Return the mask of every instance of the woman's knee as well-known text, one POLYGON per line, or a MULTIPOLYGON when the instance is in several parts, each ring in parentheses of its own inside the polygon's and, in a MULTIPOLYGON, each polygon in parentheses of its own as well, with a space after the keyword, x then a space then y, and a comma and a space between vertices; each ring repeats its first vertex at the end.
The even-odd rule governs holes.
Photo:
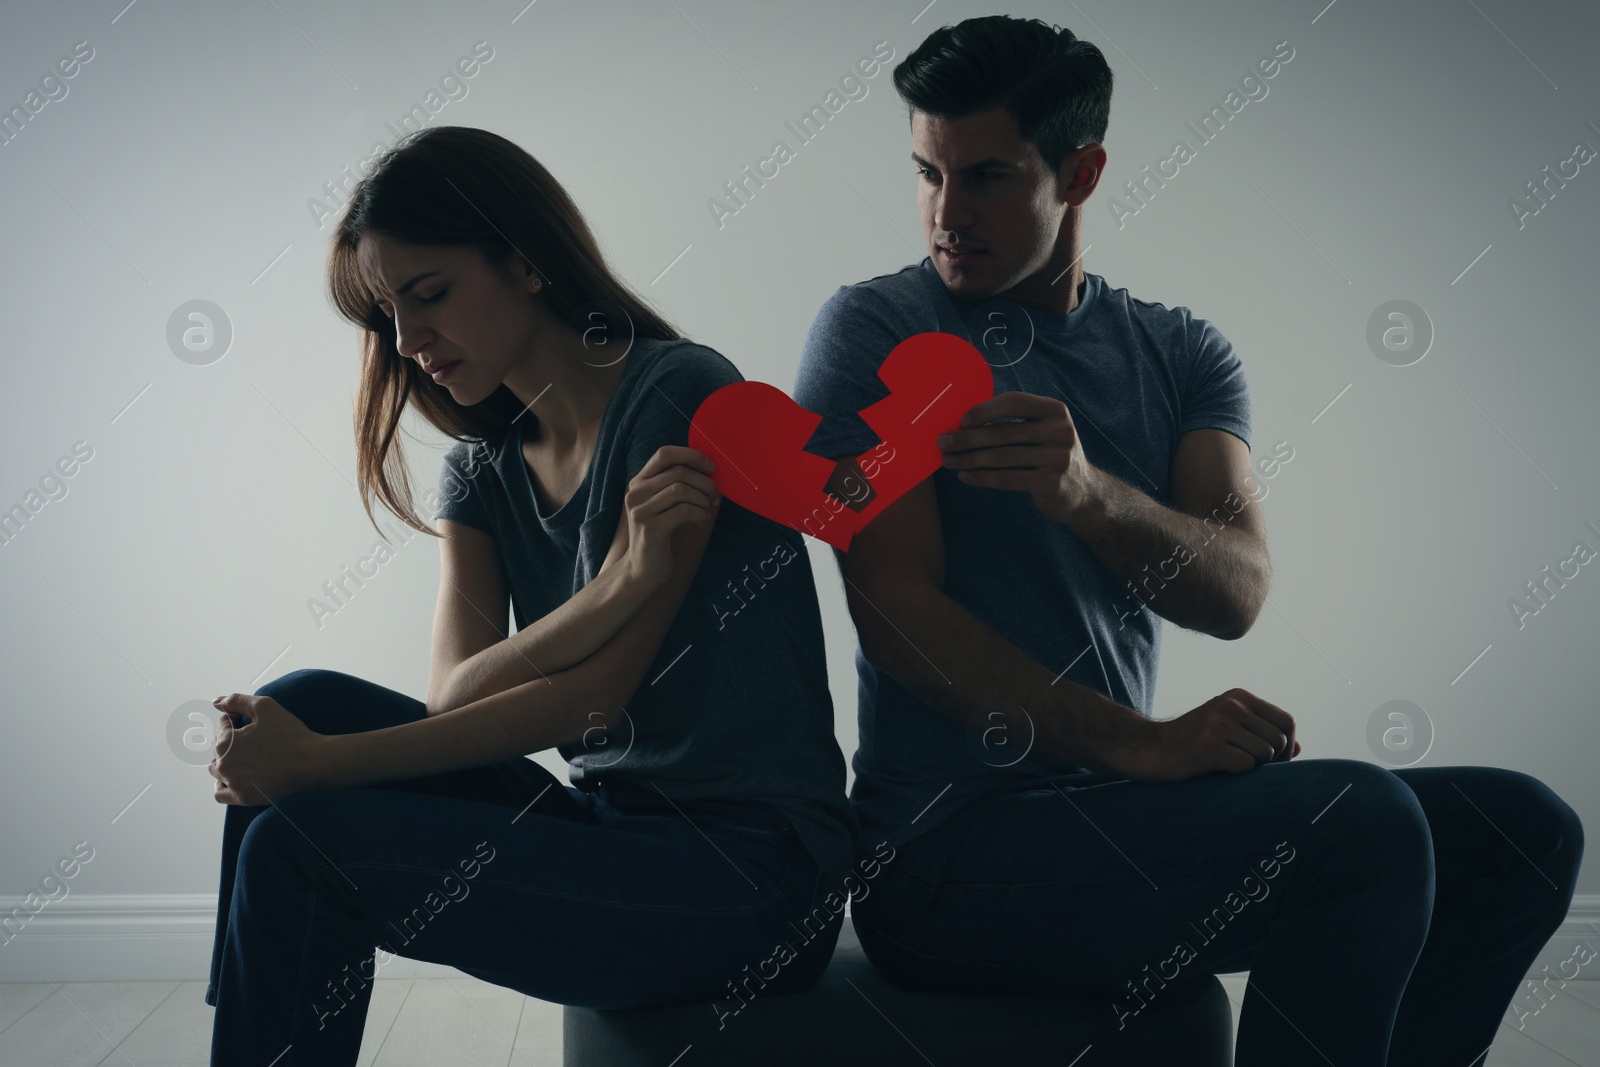
POLYGON ((255 690, 255 695, 270 697, 315 731, 324 732, 325 721, 332 709, 339 704, 333 691, 343 687, 344 674, 335 671, 313 668, 293 670, 267 682, 255 690))
POLYGON ((285 849, 292 846, 285 832, 293 832, 290 822, 275 807, 267 806, 251 820, 240 839, 235 878, 243 883, 249 880, 251 870, 258 867, 271 871, 281 869, 284 863, 285 849))
POLYGON ((345 789, 304 791, 285 797, 259 811, 251 820, 240 839, 236 877, 242 880, 249 878, 249 870, 256 869, 255 878, 279 878, 298 866, 311 871, 332 865, 330 838, 338 836, 334 831, 350 821, 351 802, 366 799, 366 791, 345 789))
POLYGON ((421 702, 353 675, 328 669, 306 668, 289 672, 264 684, 255 691, 256 695, 271 697, 312 730, 319 733, 348 733, 377 729, 426 716, 421 702))

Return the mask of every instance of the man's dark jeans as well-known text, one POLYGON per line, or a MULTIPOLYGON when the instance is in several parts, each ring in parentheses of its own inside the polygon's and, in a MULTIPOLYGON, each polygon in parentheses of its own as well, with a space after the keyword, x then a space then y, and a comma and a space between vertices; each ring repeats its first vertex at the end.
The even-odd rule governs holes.
POLYGON ((1237 774, 1219 772, 1177 783, 1151 784, 1082 773, 1061 786, 984 797, 901 847, 870 893, 852 907, 852 921, 869 958, 890 980, 909 988, 991 994, 1113 997, 1108 1033, 1140 1025, 1142 1008, 1159 1000, 1166 984, 1205 974, 1250 970, 1236 1042, 1236 1067, 1331 1063, 1358 1067, 1463 1067, 1480 1064, 1521 981, 1568 911, 1584 849, 1581 820, 1552 790, 1524 773, 1486 767, 1384 768, 1354 759, 1296 759, 1237 774))

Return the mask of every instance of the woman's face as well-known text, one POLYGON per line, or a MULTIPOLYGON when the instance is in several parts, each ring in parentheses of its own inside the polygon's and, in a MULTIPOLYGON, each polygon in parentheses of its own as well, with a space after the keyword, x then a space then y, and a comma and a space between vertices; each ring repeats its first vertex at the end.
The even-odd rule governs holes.
POLYGON ((363 236, 356 251, 364 273, 378 293, 378 306, 394 321, 397 350, 429 371, 445 369, 444 376, 434 380, 462 405, 476 404, 490 395, 518 363, 530 355, 540 322, 541 305, 527 294, 538 291, 536 275, 518 255, 510 277, 493 269, 474 246, 409 245, 374 233, 363 236))

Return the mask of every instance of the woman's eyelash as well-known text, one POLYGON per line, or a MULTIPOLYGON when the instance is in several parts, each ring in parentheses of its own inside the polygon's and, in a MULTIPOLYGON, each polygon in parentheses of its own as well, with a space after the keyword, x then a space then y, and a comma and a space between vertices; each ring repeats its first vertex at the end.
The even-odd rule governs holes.
MULTIPOLYGON (((447 288, 432 296, 425 298, 421 297, 416 297, 418 304, 431 304, 436 302, 443 298, 449 290, 447 288)), ((380 304, 378 309, 386 316, 392 318, 393 316, 392 311, 380 304)))

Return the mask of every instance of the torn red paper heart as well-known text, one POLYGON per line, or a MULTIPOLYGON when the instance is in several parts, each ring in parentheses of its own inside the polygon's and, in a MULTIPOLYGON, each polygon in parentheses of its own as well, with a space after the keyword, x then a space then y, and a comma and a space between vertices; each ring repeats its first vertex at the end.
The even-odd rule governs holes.
POLYGON ((992 369, 981 353, 963 338, 940 332, 925 332, 900 341, 884 360, 877 375, 889 388, 890 394, 858 413, 882 441, 861 463, 876 496, 859 512, 825 490, 837 462, 803 450, 823 416, 804 409, 780 389, 763 382, 734 382, 713 392, 698 406, 689 428, 688 445, 709 455, 718 465, 712 477, 720 493, 741 506, 847 551, 852 537, 893 502, 941 467, 942 452, 935 443, 938 435, 958 429, 962 414, 995 394, 992 369))

